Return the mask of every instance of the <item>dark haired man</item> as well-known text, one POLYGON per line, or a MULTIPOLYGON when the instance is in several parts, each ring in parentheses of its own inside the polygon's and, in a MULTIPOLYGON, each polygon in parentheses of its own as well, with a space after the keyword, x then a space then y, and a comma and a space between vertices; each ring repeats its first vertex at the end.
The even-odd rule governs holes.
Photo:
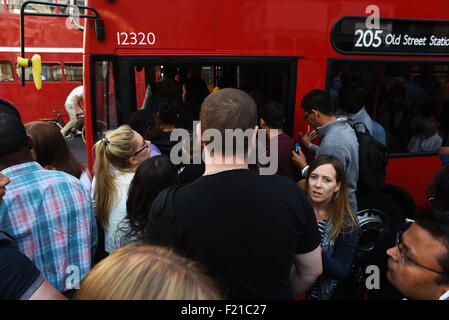
POLYGON ((278 143, 277 157, 278 169, 276 173, 290 178, 295 182, 299 180, 298 171, 293 164, 291 154, 295 147, 295 141, 283 131, 283 127, 285 119, 284 105, 276 102, 270 102, 260 110, 260 128, 266 130, 268 139, 267 152, 268 153, 270 149, 270 142, 273 139, 278 139, 277 143, 278 143))
MULTIPOLYGON (((316 156, 323 154, 331 155, 336 157, 341 161, 344 166, 347 178, 349 199, 352 209, 357 213, 357 208, 356 191, 359 171, 358 156, 358 141, 354 131, 347 121, 347 117, 341 117, 337 118, 334 112, 331 108, 330 101, 327 93, 319 89, 315 89, 306 94, 302 100, 301 107, 305 115, 304 120, 317 130, 312 132, 309 127, 305 135, 300 134, 303 144, 310 152, 316 156), (316 136, 317 133, 321 141, 319 147, 311 142, 316 136)), ((301 151, 299 154, 292 152, 292 157, 294 162, 303 172, 304 177, 308 166, 305 156, 301 151)))
POLYGON ((313 211, 304 194, 294 182, 287 178, 277 175, 262 175, 248 169, 248 156, 255 143, 257 131, 257 109, 254 100, 241 90, 226 88, 212 93, 203 102, 200 115, 200 124, 197 128, 198 140, 204 146, 206 172, 192 184, 175 188, 169 199, 164 190, 153 202, 147 236, 150 243, 173 246, 189 257, 201 262, 220 285, 228 299, 291 299, 308 290, 322 270, 320 247, 320 238, 313 211), (172 224, 167 225, 166 220, 157 217, 171 215, 172 224), (165 206, 165 200, 169 201, 169 206, 165 206), (237 139, 242 146, 236 144, 237 139))
POLYGON ((7 115, 0 114, 0 167, 1 173, 10 179, 7 192, 0 207, 0 229, 13 237, 20 251, 33 261, 36 266, 50 283, 59 291, 66 291, 72 289, 90 271, 92 258, 95 251, 97 240, 97 231, 90 196, 86 191, 79 180, 63 172, 43 169, 39 164, 33 161, 31 153, 32 141, 27 135, 24 127, 18 119, 7 115))
POLYGON ((363 90, 354 83, 345 84, 341 90, 340 95, 340 111, 348 118, 348 122, 351 126, 355 127, 358 132, 365 132, 365 127, 373 138, 386 145, 386 136, 384 128, 377 122, 373 120, 366 110, 364 103, 364 95, 363 90))
POLYGON ((398 233, 396 246, 387 250, 388 257, 389 255, 387 277, 391 284, 407 297, 411 299, 422 300, 449 300, 449 210, 432 206, 422 213, 414 223, 404 233, 398 233))
POLYGON ((169 100, 163 98, 159 102, 157 114, 159 120, 159 124, 161 131, 160 138, 152 141, 159 149, 162 154, 170 157, 170 152, 174 145, 178 143, 178 141, 171 141, 170 138, 172 131, 176 129, 176 124, 178 116, 178 109, 176 104, 168 101, 169 100))
POLYGON ((4 99, 0 98, 0 114, 7 114, 16 118, 20 121, 22 121, 21 118, 20 114, 14 105, 13 105, 8 101, 4 99))
POLYGON ((155 113, 146 109, 142 109, 132 113, 130 117, 129 124, 131 128, 140 134, 144 139, 151 142, 150 147, 150 158, 161 154, 161 153, 157 146, 152 141, 158 141, 161 135, 161 131, 157 117, 155 113))

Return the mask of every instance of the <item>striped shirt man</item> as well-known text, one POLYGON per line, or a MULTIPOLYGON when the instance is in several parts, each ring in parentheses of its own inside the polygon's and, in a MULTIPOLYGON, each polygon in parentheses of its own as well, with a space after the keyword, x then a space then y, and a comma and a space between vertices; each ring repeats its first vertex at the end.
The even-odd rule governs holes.
POLYGON ((17 244, 20 251, 28 257, 44 275, 47 280, 56 288, 61 291, 72 289, 77 285, 90 270, 97 244, 97 230, 90 197, 78 179, 61 171, 44 170, 37 162, 27 162, 7 168, 0 172, 8 177, 11 181, 7 188, 6 194, 0 207, 0 229, 13 237, 17 244))

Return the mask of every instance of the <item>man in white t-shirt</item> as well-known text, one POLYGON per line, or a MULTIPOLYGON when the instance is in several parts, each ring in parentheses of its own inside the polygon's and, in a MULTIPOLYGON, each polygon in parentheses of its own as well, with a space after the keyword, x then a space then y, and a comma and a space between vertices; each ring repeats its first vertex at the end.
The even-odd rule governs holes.
POLYGON ((64 127, 60 132, 65 136, 67 132, 71 129, 76 126, 77 122, 77 114, 81 114, 84 113, 82 101, 83 101, 83 92, 84 94, 83 86, 81 85, 72 90, 66 100, 65 105, 65 109, 67 110, 70 120, 64 127))

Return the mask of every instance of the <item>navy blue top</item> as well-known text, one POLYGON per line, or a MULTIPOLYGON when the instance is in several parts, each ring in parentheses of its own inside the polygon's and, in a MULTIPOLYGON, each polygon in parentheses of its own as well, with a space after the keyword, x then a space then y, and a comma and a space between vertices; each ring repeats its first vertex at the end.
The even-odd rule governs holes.
POLYGON ((340 281, 344 279, 348 274, 350 270, 354 256, 358 241, 358 227, 353 227, 351 228, 346 228, 339 234, 335 243, 334 251, 331 257, 327 252, 322 251, 323 274, 327 276, 340 281))

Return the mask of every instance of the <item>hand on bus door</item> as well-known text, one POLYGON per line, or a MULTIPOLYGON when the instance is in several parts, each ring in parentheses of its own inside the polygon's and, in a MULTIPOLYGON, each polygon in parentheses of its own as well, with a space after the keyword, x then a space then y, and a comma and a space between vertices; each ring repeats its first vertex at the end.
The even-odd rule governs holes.
POLYGON ((303 135, 300 131, 299 133, 299 137, 300 137, 303 144, 308 148, 310 148, 310 145, 312 142, 317 136, 317 132, 316 130, 310 131, 310 126, 308 126, 306 133, 303 135))

